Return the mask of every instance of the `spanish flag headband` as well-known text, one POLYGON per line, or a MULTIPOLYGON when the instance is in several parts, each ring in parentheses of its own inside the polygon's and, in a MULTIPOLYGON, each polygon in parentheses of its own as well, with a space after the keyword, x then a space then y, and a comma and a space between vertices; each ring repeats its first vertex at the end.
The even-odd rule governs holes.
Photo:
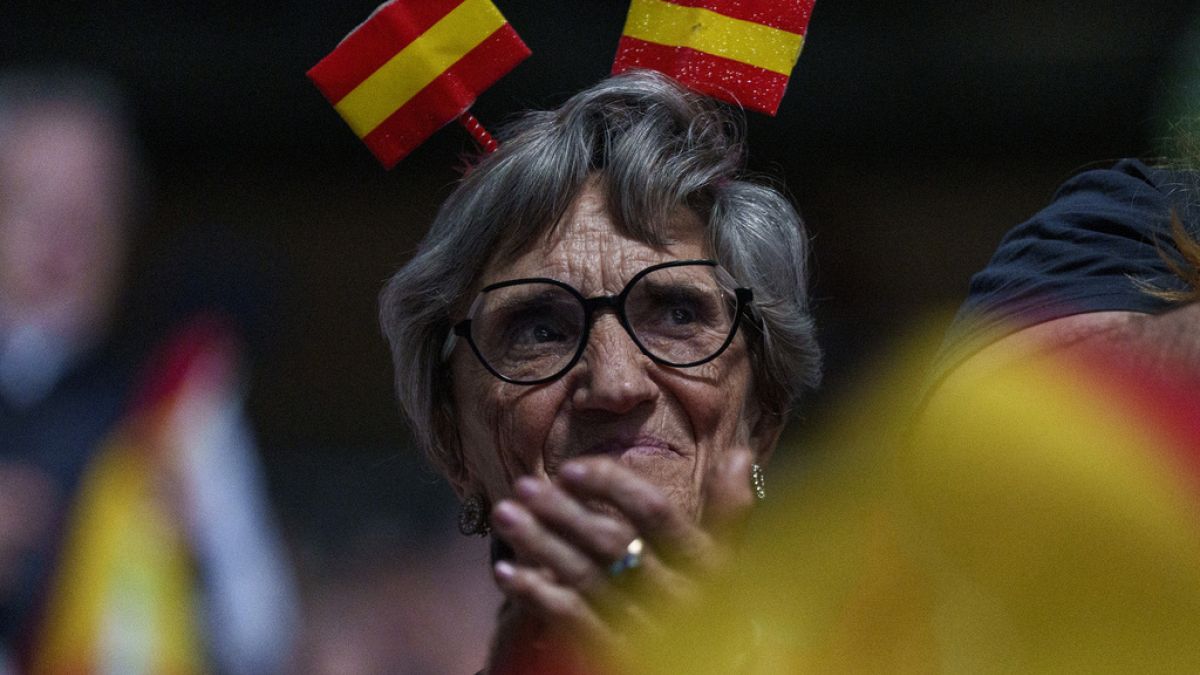
MULTIPOLYGON (((307 73, 312 81, 386 169, 391 168, 443 126, 457 119, 486 153, 495 150, 498 144, 468 110, 478 96, 532 53, 490 0, 387 0, 307 73)), ((815 0, 632 0, 612 69, 614 74, 637 68, 658 70, 699 93, 774 116, 802 47, 815 0)))

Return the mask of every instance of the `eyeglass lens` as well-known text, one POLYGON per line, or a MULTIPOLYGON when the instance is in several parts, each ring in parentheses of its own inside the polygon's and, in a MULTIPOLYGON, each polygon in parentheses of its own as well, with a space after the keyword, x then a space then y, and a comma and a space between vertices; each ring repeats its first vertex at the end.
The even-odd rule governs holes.
MULTIPOLYGON (((480 354, 494 370, 513 380, 529 381, 550 377, 569 364, 579 350, 585 331, 586 312, 580 298, 565 288, 552 283, 531 281, 496 288, 483 293, 472 317, 471 337, 480 354)), ((625 294, 624 315, 635 339, 646 352, 671 365, 687 365, 709 358, 721 349, 733 329, 736 307, 735 299, 721 288, 713 267, 708 265, 684 265, 656 269, 638 278, 625 294)))

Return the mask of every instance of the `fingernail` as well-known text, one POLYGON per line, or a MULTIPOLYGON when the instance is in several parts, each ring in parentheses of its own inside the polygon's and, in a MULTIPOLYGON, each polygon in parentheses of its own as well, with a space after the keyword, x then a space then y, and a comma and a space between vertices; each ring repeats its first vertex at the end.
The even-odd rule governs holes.
POLYGON ((495 523, 501 526, 512 526, 517 522, 518 516, 517 506, 508 500, 502 500, 495 505, 492 511, 491 520, 495 523))
POLYGON ((499 580, 507 581, 511 581, 515 574, 515 569, 512 564, 504 560, 500 560, 495 563, 494 568, 495 574, 499 580))
POLYGON ((535 496, 541 492, 543 487, 541 481, 528 476, 523 476, 516 481, 516 493, 523 498, 529 498, 535 496))
POLYGON ((588 473, 586 466, 580 463, 568 463, 560 470, 560 476, 564 479, 572 481, 577 481, 583 479, 588 473))
POLYGON ((746 472, 751 461, 751 457, 749 452, 744 450, 735 450, 727 460, 727 470, 735 474, 746 472))

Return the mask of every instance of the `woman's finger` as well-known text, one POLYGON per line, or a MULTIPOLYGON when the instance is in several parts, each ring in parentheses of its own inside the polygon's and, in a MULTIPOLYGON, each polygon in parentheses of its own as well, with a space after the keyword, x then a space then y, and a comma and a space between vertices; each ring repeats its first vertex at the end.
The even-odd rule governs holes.
POLYGON ((644 637, 663 633, 664 627, 658 615, 640 603, 628 601, 613 606, 608 614, 601 614, 573 589, 557 584, 539 570, 507 561, 498 561, 492 569, 499 588, 522 608, 556 631, 583 638, 587 643, 605 648, 609 652, 623 640, 623 636, 635 632, 644 637))
POLYGON ((581 550, 562 539, 548 528, 521 503, 506 499, 497 503, 492 512, 491 521, 499 536, 512 547, 519 561, 527 562, 548 568, 558 583, 575 588, 591 597, 603 591, 600 586, 604 581, 596 562, 581 550))
POLYGON ((671 559, 696 561, 702 559, 711 549, 712 543, 708 535, 679 508, 657 487, 627 468, 607 458, 589 457, 573 460, 562 467, 559 476, 567 490, 584 500, 600 500, 612 504, 627 518, 657 553, 671 559))
MULTIPOLYGON (((655 603, 664 598, 679 602, 691 596, 694 584, 677 572, 665 566, 647 546, 638 559, 638 567, 620 574, 620 578, 613 578, 612 572, 616 562, 626 557, 630 545, 638 536, 629 523, 591 509, 562 489, 547 481, 526 477, 518 480, 515 491, 523 506, 541 525, 562 540, 552 545, 545 541, 532 542, 531 548, 548 549, 564 543, 581 551, 589 557, 593 564, 564 570, 563 582, 582 590, 588 598, 600 606, 602 613, 608 615, 613 604, 621 600, 610 586, 615 586, 644 602, 655 603)), ((559 556, 549 557, 538 556, 537 563, 556 567, 559 556)))
POLYGON ((727 541, 737 536, 753 508, 754 496, 751 484, 751 467, 753 460, 751 451, 746 448, 735 448, 714 466, 705 483, 701 521, 702 527, 716 538, 727 541))
POLYGON ((637 535, 631 525, 587 507, 577 499, 549 481, 522 476, 516 483, 515 492, 521 503, 543 523, 564 538, 583 550, 599 563, 605 566, 624 555, 626 547, 637 535))
POLYGON ((493 567, 495 580, 502 592, 530 612, 558 630, 565 631, 600 646, 613 645, 617 642, 617 635, 584 598, 575 589, 556 583, 532 569, 500 559, 493 567))

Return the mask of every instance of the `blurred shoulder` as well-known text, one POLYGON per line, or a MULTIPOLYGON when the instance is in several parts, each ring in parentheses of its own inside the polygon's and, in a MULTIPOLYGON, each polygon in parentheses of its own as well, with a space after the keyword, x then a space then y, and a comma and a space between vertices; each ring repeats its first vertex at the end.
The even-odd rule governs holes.
POLYGON ((968 294, 947 331, 945 343, 935 363, 933 377, 936 381, 969 357, 1010 336, 1019 336, 1004 344, 1021 352, 1026 344, 1056 344, 1072 340, 1085 331, 1106 331, 1139 315, 1157 315, 1174 308, 1170 301, 1146 291, 1147 287, 1180 292, 1186 284, 1172 270, 1168 260, 1180 257, 1171 237, 1171 220, 1176 217, 1193 236, 1200 234, 1200 174, 1185 165, 1125 159, 1107 166, 1080 171, 1063 183, 1047 205, 1005 234, 987 265, 971 278, 968 294))

